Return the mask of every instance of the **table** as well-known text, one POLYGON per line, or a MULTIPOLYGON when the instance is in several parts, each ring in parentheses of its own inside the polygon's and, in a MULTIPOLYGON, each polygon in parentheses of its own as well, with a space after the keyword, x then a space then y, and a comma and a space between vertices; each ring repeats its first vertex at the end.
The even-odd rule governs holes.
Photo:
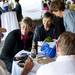
POLYGON ((16 15, 16 12, 12 11, 7 12, 3 13, 2 12, 1 19, 1 24, 4 29, 5 27, 7 31, 8 32, 4 33, 4 39, 7 35, 7 34, 13 30, 20 28, 19 27, 16 15))
MULTIPOLYGON (((17 61, 13 61, 12 70, 12 71, 11 75, 21 75, 21 73, 23 69, 24 68, 19 67, 17 63, 19 62, 17 61)), ((28 75, 36 75, 36 72, 41 65, 42 67, 42 64, 38 64, 37 62, 34 62, 34 66, 31 71, 31 72, 28 73, 28 75)), ((18 56, 22 53, 27 53, 29 52, 23 50, 19 52, 16 56, 18 56)))

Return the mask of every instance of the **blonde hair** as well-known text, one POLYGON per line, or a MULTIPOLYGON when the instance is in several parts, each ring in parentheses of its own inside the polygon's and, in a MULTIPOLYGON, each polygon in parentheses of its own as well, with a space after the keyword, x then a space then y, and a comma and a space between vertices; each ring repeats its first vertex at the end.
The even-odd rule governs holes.
POLYGON ((26 17, 22 19, 21 23, 25 23, 30 27, 32 27, 32 22, 33 22, 31 18, 30 17, 26 17))

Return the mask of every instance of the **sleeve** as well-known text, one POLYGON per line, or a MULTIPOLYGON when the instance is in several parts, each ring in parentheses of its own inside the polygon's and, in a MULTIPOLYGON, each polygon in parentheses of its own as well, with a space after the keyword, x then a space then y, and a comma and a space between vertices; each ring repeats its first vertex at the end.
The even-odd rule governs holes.
POLYGON ((15 40, 15 36, 13 32, 10 32, 6 38, 5 41, 1 54, 1 57, 4 59, 12 58, 13 56, 15 44, 16 38, 15 40))
POLYGON ((18 11, 20 7, 20 5, 16 4, 15 9, 14 7, 13 11, 18 11))
POLYGON ((68 31, 75 32, 75 12, 73 11, 71 11, 65 15, 64 20, 64 24, 66 31, 68 31))
POLYGON ((3 11, 1 7, 0 8, 0 15, 1 15, 3 11))
POLYGON ((40 38, 40 31, 38 27, 36 27, 34 32, 32 44, 32 48, 31 52, 33 53, 37 53, 37 42, 40 38))
POLYGON ((60 33, 60 31, 59 33, 56 27, 55 28, 55 37, 53 38, 57 39, 59 37, 60 33))
POLYGON ((38 40, 40 40, 40 31, 39 27, 36 27, 35 32, 34 30, 33 42, 37 43, 38 40))
POLYGON ((60 34, 60 31, 59 33, 55 25, 53 25, 53 34, 52 38, 55 39, 57 39, 60 34))
POLYGON ((42 66, 37 70, 36 75, 45 75, 45 73, 44 68, 45 70, 44 66, 42 66))

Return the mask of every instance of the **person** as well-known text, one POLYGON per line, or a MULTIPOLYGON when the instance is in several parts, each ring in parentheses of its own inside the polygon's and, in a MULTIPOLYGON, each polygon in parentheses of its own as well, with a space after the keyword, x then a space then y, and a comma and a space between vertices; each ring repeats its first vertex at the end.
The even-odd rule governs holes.
MULTIPOLYGON (((0 75, 10 75, 10 74, 7 70, 5 63, 1 60, 0 61, 0 75)), ((6 29, 5 28, 1 28, 0 26, 0 44, 1 42, 2 36, 3 38, 2 32, 6 32, 6 29)))
POLYGON ((33 66, 33 61, 29 56, 25 62, 23 70, 21 74, 22 75, 26 75, 30 72, 34 65, 33 66))
POLYGON ((17 29, 10 32, 7 36, 5 40, 4 47, 3 45, 1 56, 0 57, 5 63, 9 72, 11 72, 13 57, 14 59, 15 54, 24 49, 25 50, 30 51, 32 46, 32 40, 33 36, 32 27, 32 19, 30 17, 26 17, 24 18, 23 18, 20 24, 20 29, 17 29))
POLYGON ((1 27, 0 28, 0 43, 3 36, 2 32, 6 32, 6 29, 1 27))
POLYGON ((0 75, 10 75, 10 74, 7 70, 5 63, 1 60, 0 61, 0 75))
POLYGON ((66 31, 75 32, 75 19, 74 21, 75 17, 75 11, 69 10, 70 9, 65 9, 65 5, 64 2, 58 1, 52 1, 50 5, 50 11, 55 15, 60 17, 64 17, 63 18, 65 29, 66 31))
POLYGON ((1 26, 1 20, 2 8, 0 6, 0 28, 1 26))
POLYGON ((54 75, 75 75, 75 33, 69 32, 63 32, 59 37, 56 44, 57 54, 58 54, 56 60, 57 61, 51 62, 50 63, 43 66, 38 69, 36 75, 51 75, 49 74, 54 75))
POLYGON ((15 0, 16 4, 15 9, 14 7, 13 11, 16 11, 17 19, 19 23, 21 21, 23 17, 22 15, 22 11, 21 4, 20 6, 19 0, 15 0))
POLYGON ((60 33, 58 34, 63 34, 61 33, 65 32, 65 27, 64 26, 63 19, 64 18, 53 15, 53 23, 56 27, 58 32, 60 33))
POLYGON ((4 12, 8 12, 9 9, 8 4, 9 6, 8 1, 9 0, 1 0, 3 1, 2 8, 2 14, 4 12))
POLYGON ((42 20, 43 24, 39 26, 36 27, 34 33, 32 45, 32 48, 31 53, 34 54, 38 53, 37 48, 37 42, 40 41, 44 41, 46 37, 47 38, 49 36, 53 39, 57 39, 59 35, 58 36, 57 29, 54 27, 56 26, 52 24, 52 16, 53 16, 50 12, 46 12, 44 15, 42 20))
POLYGON ((74 4, 75 4, 75 0, 72 0, 74 4))

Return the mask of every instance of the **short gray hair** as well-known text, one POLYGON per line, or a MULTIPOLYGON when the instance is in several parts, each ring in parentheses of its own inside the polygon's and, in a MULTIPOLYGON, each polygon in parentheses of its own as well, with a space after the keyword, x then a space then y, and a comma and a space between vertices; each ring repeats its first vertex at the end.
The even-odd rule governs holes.
POLYGON ((62 33, 59 37, 57 43, 58 41, 58 45, 61 49, 61 51, 63 55, 75 55, 75 33, 69 32, 66 32, 62 33))

